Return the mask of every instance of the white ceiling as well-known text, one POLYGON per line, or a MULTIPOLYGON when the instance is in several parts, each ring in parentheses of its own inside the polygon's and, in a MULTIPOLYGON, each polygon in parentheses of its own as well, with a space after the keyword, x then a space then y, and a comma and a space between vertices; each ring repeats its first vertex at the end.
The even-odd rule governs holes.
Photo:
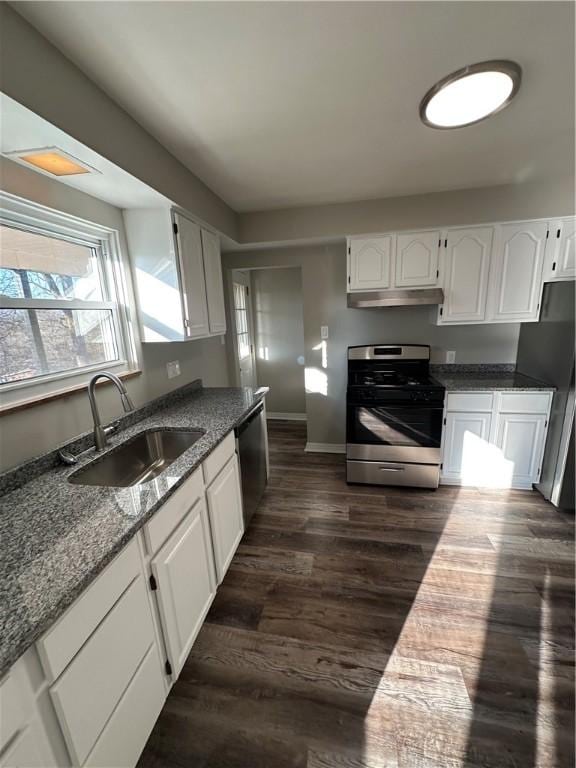
MULTIPOLYGON (((0 92, 0 153, 7 153, 56 146, 95 169, 98 172, 76 176, 58 177, 57 181, 121 208, 128 208, 167 205, 171 204, 165 197, 34 113, 0 92)), ((26 166, 32 173, 37 172, 26 166)))
POLYGON ((574 117, 574 4, 567 2, 254 2, 26 2, 13 5, 193 172, 234 208, 241 211, 365 199, 532 180, 568 173, 573 169, 574 117), (519 95, 510 107, 482 124, 454 131, 435 131, 419 123, 418 106, 423 94, 439 79, 464 65, 493 58, 511 58, 521 64, 525 75, 519 95))

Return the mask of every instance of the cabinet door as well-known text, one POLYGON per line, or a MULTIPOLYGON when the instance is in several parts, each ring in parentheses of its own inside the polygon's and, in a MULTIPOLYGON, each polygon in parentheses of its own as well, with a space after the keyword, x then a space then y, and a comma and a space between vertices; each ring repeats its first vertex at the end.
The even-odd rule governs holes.
POLYGON ((435 231, 399 234, 397 237, 395 269, 395 278, 394 282, 396 287, 428 287, 437 285, 439 276, 439 263, 440 231, 435 231))
POLYGON ((55 760, 47 744, 45 736, 36 721, 32 720, 20 733, 6 752, 0 759, 0 768, 44 768, 48 765, 55 765, 55 760))
POLYGON ((157 581, 157 597, 164 634, 174 679, 178 676, 197 635, 215 594, 214 569, 205 502, 200 499, 151 562, 152 571, 157 581))
POLYGON ((442 476, 443 480, 470 485, 484 485, 490 461, 491 447, 489 443, 491 420, 491 413, 470 413, 448 412, 446 416, 443 439, 442 470, 442 476))
POLYGON ((488 321, 500 321, 517 322, 538 319, 542 285, 542 274, 548 227, 546 222, 533 222, 535 223, 509 224, 498 227, 492 260, 491 273, 488 321))
POLYGON ((214 548, 218 584, 222 581, 240 541, 244 528, 243 524, 242 505, 237 456, 235 454, 229 461, 207 490, 207 497, 214 548))
POLYGON ((214 234, 206 230, 201 230, 203 253, 209 325, 210 334, 223 334, 226 330, 226 325, 224 295, 221 261, 220 245, 218 237, 214 234))
POLYGON ((543 451, 547 419, 547 415, 501 413, 498 417, 496 436, 496 444, 500 453, 500 464, 498 473, 497 484, 501 487, 525 487, 530 488, 532 484, 538 481, 540 470, 540 463, 543 451))
POLYGON ((549 240, 547 246, 547 265, 545 279, 552 280, 559 280, 574 279, 576 275, 576 221, 573 217, 559 221, 551 222, 549 240))
POLYGON ((181 270, 184 293, 185 324, 188 338, 206 337, 210 334, 209 328, 205 278, 200 228, 195 223, 184 217, 174 213, 174 218, 177 229, 177 240, 180 270, 181 270))
POLYGON ((443 324, 454 323, 476 323, 485 321, 489 270, 493 236, 493 227, 481 227, 472 229, 452 230, 448 231, 446 247, 446 263, 444 284, 445 298, 444 305, 440 308, 439 323, 443 324))
POLYGON ((381 237, 368 239, 351 239, 349 247, 349 287, 353 290, 365 290, 390 288, 391 261, 393 253, 394 239, 393 235, 385 235, 381 237))

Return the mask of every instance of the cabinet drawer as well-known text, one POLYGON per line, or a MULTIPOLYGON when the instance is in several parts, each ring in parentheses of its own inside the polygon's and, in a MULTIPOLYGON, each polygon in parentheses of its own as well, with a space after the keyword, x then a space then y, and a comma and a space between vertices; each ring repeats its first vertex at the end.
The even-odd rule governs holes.
POLYGON ((224 439, 214 450, 203 463, 204 481, 207 487, 226 464, 235 451, 235 442, 234 433, 230 432, 224 439))
POLYGON ((23 725, 25 719, 24 708, 20 692, 18 686, 14 677, 9 674, 0 682, 0 753, 8 743, 23 725))
POLYGON ((550 402, 550 393, 519 392, 507 393, 502 392, 500 398, 500 404, 499 411, 509 413, 522 413, 547 414, 550 402))
POLYGON ((447 393, 447 411, 478 412, 487 412, 492 411, 493 403, 493 392, 485 393, 447 393))
POLYGON ((82 764, 91 750, 143 658, 155 640, 150 609, 143 580, 140 576, 128 589, 97 630, 90 638, 50 691, 70 753, 75 763, 82 764))
POLYGON ((166 693, 157 648, 153 645, 140 665, 93 749, 86 761, 85 766, 95 768, 131 768, 135 766, 163 705, 166 693))
POLYGON ((200 466, 169 499, 144 527, 146 544, 150 554, 154 554, 167 539, 202 495, 204 491, 202 471, 200 466))
POLYGON ((129 585, 139 573, 140 565, 137 543, 134 538, 106 568, 59 620, 37 643, 37 649, 45 672, 49 682, 53 682, 62 672, 129 585))

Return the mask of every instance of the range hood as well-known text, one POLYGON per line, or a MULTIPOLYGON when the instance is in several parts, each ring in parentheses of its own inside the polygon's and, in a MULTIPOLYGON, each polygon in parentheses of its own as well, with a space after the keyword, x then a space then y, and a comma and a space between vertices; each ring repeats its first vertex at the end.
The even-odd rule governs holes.
POLYGON ((387 290, 364 292, 353 292, 347 294, 347 306, 352 308, 390 307, 401 306, 434 305, 438 305, 444 303, 444 291, 440 288, 431 288, 429 289, 407 289, 387 290))

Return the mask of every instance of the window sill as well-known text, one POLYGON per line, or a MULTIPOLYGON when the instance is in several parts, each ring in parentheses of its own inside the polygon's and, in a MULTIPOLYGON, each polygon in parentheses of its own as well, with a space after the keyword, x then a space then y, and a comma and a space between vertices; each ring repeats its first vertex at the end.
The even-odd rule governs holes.
MULTIPOLYGON (((0 417, 6 415, 64 398, 87 389, 86 383, 75 385, 42 395, 4 405, 0 405, 0 417)), ((118 373, 118 377, 122 380, 126 380, 134 378, 141 375, 142 371, 138 369, 118 373)), ((110 381, 106 379, 102 379, 97 382, 97 387, 111 385, 110 381)))

